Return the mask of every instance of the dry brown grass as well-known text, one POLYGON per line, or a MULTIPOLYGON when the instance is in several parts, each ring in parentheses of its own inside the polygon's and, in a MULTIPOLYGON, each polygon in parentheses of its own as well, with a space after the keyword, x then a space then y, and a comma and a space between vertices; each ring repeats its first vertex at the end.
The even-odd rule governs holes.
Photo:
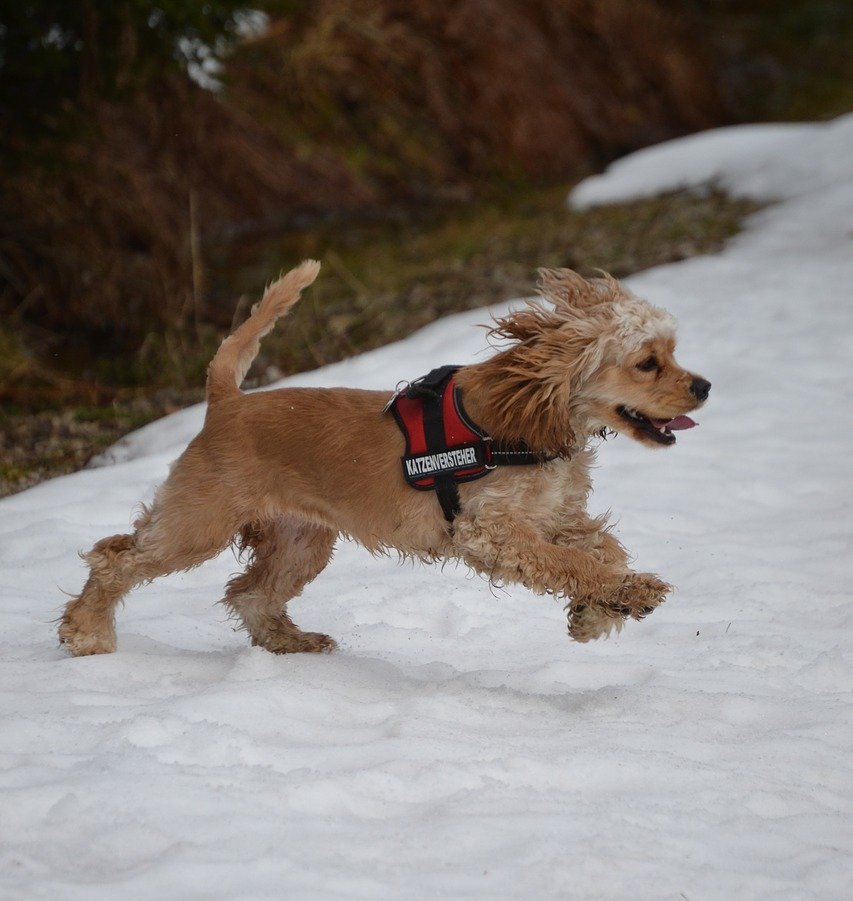
POLYGON ((591 5, 585 0, 465 0, 451 5, 437 0, 323 0, 296 5, 297 11, 236 53, 226 72, 227 91, 217 97, 178 77, 152 85, 129 102, 96 105, 88 125, 59 147, 6 146, 6 157, 17 159, 0 199, 0 311, 44 363, 59 354, 70 367, 92 353, 140 356, 153 369, 191 351, 206 324, 221 328, 231 320, 231 300, 214 291, 206 267, 221 235, 280 226, 310 216, 365 214, 400 206, 479 198, 508 183, 573 177, 628 149, 720 121, 722 115, 696 40, 659 0, 609 0, 591 5), (174 346, 158 353, 168 333, 174 346))
MULTIPOLYGON (((713 193, 703 197, 679 195, 572 214, 564 207, 565 185, 521 195, 499 204, 478 204, 461 214, 447 213, 425 222, 394 226, 330 228, 239 241, 220 248, 221 257, 213 273, 234 313, 235 299, 244 296, 235 318, 241 320, 267 280, 290 262, 311 255, 324 259, 324 275, 288 318, 287 327, 268 336, 249 380, 256 385, 288 372, 311 368, 404 336, 439 316, 531 292, 536 266, 600 266, 621 275, 649 266, 719 249, 753 206, 713 193)), ((102 368, 100 380, 64 376, 41 365, 0 330, 0 496, 80 467, 93 455, 135 427, 202 398, 203 372, 219 339, 229 328, 210 329, 208 347, 197 346, 184 356, 172 348, 169 367, 149 374, 148 387, 116 388, 102 368)))

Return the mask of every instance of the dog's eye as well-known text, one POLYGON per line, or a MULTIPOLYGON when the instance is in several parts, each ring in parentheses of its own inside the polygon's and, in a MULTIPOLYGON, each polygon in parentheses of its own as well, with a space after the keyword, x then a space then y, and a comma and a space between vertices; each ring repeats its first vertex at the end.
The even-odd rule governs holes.
POLYGON ((637 364, 636 368, 644 372, 649 372, 658 369, 659 365, 656 357, 650 355, 650 357, 637 364))

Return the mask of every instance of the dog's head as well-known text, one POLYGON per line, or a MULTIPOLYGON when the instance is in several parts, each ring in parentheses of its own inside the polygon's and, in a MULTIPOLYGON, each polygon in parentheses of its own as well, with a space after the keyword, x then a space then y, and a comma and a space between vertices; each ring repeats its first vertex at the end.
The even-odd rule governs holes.
POLYGON ((495 334, 517 340, 514 365, 526 367, 528 376, 535 376, 541 405, 575 442, 606 428, 623 433, 651 447, 670 446, 676 442, 675 432, 696 425, 687 414, 701 406, 708 397, 711 382, 681 367, 675 360, 675 321, 671 315, 639 298, 610 276, 586 280, 570 269, 540 270, 539 292, 554 308, 535 303, 498 321, 495 334))

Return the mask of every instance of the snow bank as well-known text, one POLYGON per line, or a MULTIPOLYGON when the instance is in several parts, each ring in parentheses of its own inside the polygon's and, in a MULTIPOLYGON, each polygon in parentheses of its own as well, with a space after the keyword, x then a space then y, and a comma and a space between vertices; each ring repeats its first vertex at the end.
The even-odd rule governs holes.
MULTIPOLYGON (((214 604, 236 562, 229 556, 138 590, 120 613, 118 654, 71 660, 56 648, 54 625, 66 590, 78 590, 85 572, 74 553, 104 535, 128 529, 133 503, 150 495, 180 446, 199 426, 200 409, 180 413, 129 438, 111 465, 58 479, 0 503, 0 897, 12 899, 446 899, 827 899, 847 896, 851 869, 851 573, 853 419, 846 411, 853 370, 853 187, 848 154, 837 152, 849 120, 781 132, 751 127, 691 138, 638 154, 578 191, 578 197, 651 189, 704 181, 711 172, 735 186, 757 177, 785 201, 751 218, 747 229, 723 253, 645 272, 630 284, 681 319, 680 358, 715 383, 710 404, 675 449, 653 453, 621 438, 602 446, 593 505, 620 511, 619 531, 642 568, 658 570, 679 587, 675 597, 642 624, 630 624, 617 640, 585 646, 569 643, 559 605, 517 589, 497 593, 461 570, 402 566, 343 543, 332 565, 293 606, 301 626, 328 630, 342 642, 335 655, 276 657, 249 647, 214 604), (794 171, 800 172, 797 190, 784 190, 794 171)), ((483 351, 482 311, 436 323, 404 342, 289 382, 388 386, 443 362, 470 360, 483 351)))
POLYGON ((615 162, 602 174, 587 179, 571 192, 568 203, 574 208, 582 209, 597 205, 652 196, 677 189, 719 186, 734 195, 762 199, 788 198, 832 187, 853 177, 853 114, 826 123, 810 124, 762 124, 715 129, 651 147, 615 162))

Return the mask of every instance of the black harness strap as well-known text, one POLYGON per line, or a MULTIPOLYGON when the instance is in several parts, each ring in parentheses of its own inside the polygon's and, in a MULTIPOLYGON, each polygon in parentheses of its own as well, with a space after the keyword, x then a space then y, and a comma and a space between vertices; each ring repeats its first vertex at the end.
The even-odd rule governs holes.
MULTIPOLYGON (((412 384, 406 392, 406 396, 412 399, 421 398, 423 402, 423 412, 424 430, 428 453, 438 452, 446 448, 445 440, 443 410, 443 388, 459 367, 455 366, 444 366, 433 370, 412 384)), ((460 510, 460 500, 456 481, 451 473, 435 475, 435 490, 446 520, 451 524, 460 510)))

